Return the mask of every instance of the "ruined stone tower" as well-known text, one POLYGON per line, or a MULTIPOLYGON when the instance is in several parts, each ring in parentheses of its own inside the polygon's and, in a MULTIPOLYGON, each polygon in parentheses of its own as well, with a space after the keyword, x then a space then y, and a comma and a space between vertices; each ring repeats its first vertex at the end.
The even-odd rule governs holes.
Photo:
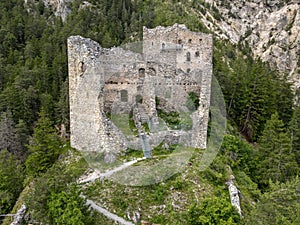
POLYGON ((71 146, 86 153, 102 153, 106 161, 113 161, 118 154, 129 148, 136 149, 151 149, 161 143, 176 144, 182 142, 186 145, 199 148, 205 148, 206 146, 212 72, 212 35, 189 31, 184 25, 175 24, 169 27, 159 27, 152 29, 143 28, 143 41, 139 43, 134 43, 108 49, 102 48, 97 42, 78 36, 72 36, 68 40, 70 114, 71 146), (187 117, 191 124, 181 124, 176 127, 168 127, 159 115, 158 102, 167 113, 175 111, 187 117), (186 104, 190 92, 196 93, 200 101, 200 105, 195 111, 189 111, 186 104), (128 122, 124 124, 124 114, 128 122), (133 132, 136 128, 138 133, 133 132))

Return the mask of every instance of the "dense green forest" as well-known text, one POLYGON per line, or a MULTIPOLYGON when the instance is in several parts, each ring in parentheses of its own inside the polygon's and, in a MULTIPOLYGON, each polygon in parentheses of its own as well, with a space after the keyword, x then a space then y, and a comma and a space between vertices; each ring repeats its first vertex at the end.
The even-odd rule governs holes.
MULTIPOLYGON (((53 224, 98 224, 103 218, 87 209, 80 195, 80 189, 76 184, 76 180, 88 167, 82 158, 67 165, 62 162, 71 154, 80 155, 74 150, 70 150, 67 136, 61 137, 59 131, 62 126, 69 127, 67 54, 66 43, 68 36, 79 35, 92 38, 104 47, 116 46, 129 41, 141 40, 143 25, 152 28, 159 25, 171 25, 175 23, 184 23, 192 31, 210 32, 195 16, 188 14, 188 8, 203 1, 180 1, 136 0, 89 1, 94 5, 90 7, 79 7, 83 1, 76 0, 69 4, 71 11, 64 23, 59 17, 55 17, 52 9, 46 7, 41 0, 31 1, 25 5, 23 0, 1 0, 0 5, 0 214, 10 213, 21 193, 31 214, 29 220, 53 224), (22 190, 33 186, 34 191, 28 192, 22 190)), ((298 224, 300 186, 299 181, 300 149, 300 108, 292 104, 294 96, 287 78, 266 63, 253 58, 248 45, 242 41, 237 45, 215 39, 213 62, 215 75, 221 86, 227 107, 228 131, 219 154, 215 161, 206 172, 200 174, 206 182, 219 187, 217 196, 205 199, 202 204, 194 203, 189 209, 182 213, 182 218, 172 218, 191 224, 235 224, 298 224), (228 164, 237 175, 237 179, 242 183, 240 188, 255 204, 247 202, 241 203, 245 210, 244 219, 239 218, 224 195, 226 191, 224 187, 225 178, 227 173, 225 169, 228 164)), ((162 217, 153 222, 165 223, 162 217)), ((159 187, 154 187, 155 192, 161 195, 159 187)))

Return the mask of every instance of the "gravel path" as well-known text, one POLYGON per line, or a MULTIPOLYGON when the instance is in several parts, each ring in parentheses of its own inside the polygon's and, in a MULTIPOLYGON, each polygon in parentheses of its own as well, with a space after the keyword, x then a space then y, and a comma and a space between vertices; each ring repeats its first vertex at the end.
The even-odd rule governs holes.
POLYGON ((144 158, 139 158, 128 162, 126 162, 120 166, 113 169, 104 173, 100 173, 99 171, 95 170, 93 170, 95 171, 87 176, 87 177, 81 179, 80 178, 78 182, 81 184, 83 183, 92 182, 96 180, 97 179, 101 178, 105 178, 109 177, 113 174, 130 166, 140 161, 146 159, 144 158))
MULTIPOLYGON (((140 161, 146 159, 144 158, 138 158, 138 159, 130 161, 125 163, 120 166, 113 169, 104 173, 101 173, 95 169, 94 172, 90 174, 86 177, 79 179, 79 181, 78 181, 80 184, 90 182, 96 181, 94 180, 101 178, 106 178, 117 172, 122 170, 140 161)), ((120 217, 115 214, 112 213, 100 206, 99 206, 93 201, 89 199, 86 199, 86 204, 90 206, 93 209, 107 217, 123 225, 135 225, 132 223, 127 221, 120 217)))
POLYGON ((134 225, 133 223, 129 222, 118 216, 97 205, 94 201, 87 199, 87 205, 88 205, 92 208, 98 212, 111 219, 119 223, 119 224, 126 225, 134 225))

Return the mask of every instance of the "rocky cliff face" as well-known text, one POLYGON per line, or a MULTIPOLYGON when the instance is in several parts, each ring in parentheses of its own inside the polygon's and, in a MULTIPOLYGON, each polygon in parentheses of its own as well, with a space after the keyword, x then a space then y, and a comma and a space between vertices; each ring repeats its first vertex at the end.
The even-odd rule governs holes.
POLYGON ((60 16, 61 17, 64 22, 65 20, 67 15, 71 12, 67 4, 73 0, 43 0, 45 6, 52 7, 54 11, 56 16, 60 16))
MULTIPOLYGON (((68 8, 68 3, 74 1, 72 0, 43 0, 44 5, 49 8, 51 8, 54 12, 55 16, 57 16, 61 17, 64 22, 67 16, 71 11, 69 7, 68 8)), ((24 0, 25 5, 27 5, 29 3, 34 3, 37 1, 31 0, 24 0)))
POLYGON ((69 7, 68 8, 68 3, 74 0, 43 0, 45 6, 52 7, 52 8, 54 11, 56 16, 60 16, 61 17, 64 22, 67 16, 71 11, 69 7))
POLYGON ((199 14, 202 22, 220 38, 229 40, 234 43, 243 42, 248 42, 252 50, 255 57, 260 57, 263 61, 267 61, 278 68, 281 72, 288 73, 291 80, 295 82, 295 87, 300 87, 300 61, 299 57, 300 51, 300 4, 298 0, 263 0, 233 0, 206 0, 204 4, 198 6, 193 12, 199 14))

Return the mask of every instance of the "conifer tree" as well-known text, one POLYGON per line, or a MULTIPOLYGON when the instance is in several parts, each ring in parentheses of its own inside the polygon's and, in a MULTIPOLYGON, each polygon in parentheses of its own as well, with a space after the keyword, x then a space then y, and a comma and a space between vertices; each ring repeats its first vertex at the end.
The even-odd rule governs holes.
POLYGON ((300 165, 300 106, 299 106, 294 110, 290 126, 291 133, 292 149, 294 154, 297 162, 299 167, 300 165))
POLYGON ((75 185, 71 185, 69 191, 63 191, 59 193, 52 193, 50 199, 47 204, 49 209, 49 217, 53 224, 62 225, 78 225, 91 224, 92 220, 89 214, 88 208, 85 204, 85 200, 80 196, 80 193, 75 185))
POLYGON ((63 83, 60 91, 60 95, 57 103, 55 107, 56 111, 56 118, 60 124, 64 124, 67 127, 69 127, 69 104, 68 87, 68 83, 67 81, 63 83))
POLYGON ((17 149, 16 142, 16 138, 15 125, 13 120, 12 115, 10 111, 6 111, 8 112, 3 112, 0 116, 0 150, 2 149, 6 149, 11 152, 16 150, 17 149))
POLYGON ((30 132, 26 124, 23 120, 20 119, 18 123, 15 127, 16 133, 18 140, 19 147, 18 151, 18 155, 22 162, 23 162, 26 160, 27 154, 27 150, 26 145, 28 145, 29 138, 30 134, 30 132))
POLYGON ((23 187, 24 172, 19 160, 11 153, 5 149, 1 151, 0 152, 0 214, 7 213, 13 206, 15 201, 18 197, 19 193, 22 191, 23 187))
POLYGON ((260 200, 260 201, 247 217, 245 221, 245 225, 261 224, 284 225, 292 225, 300 224, 299 210, 300 210, 299 198, 300 188, 300 180, 298 176, 290 181, 282 184, 276 183, 271 183, 270 187, 270 191, 265 193, 260 200))
POLYGON ((258 171, 258 182, 264 187, 268 186, 269 180, 270 179, 275 182, 275 181, 284 182, 294 177, 297 173, 298 168, 296 162, 294 154, 292 152, 290 135, 285 131, 283 122, 278 118, 278 113, 276 113, 271 116, 271 119, 266 122, 265 128, 261 137, 259 140, 258 157, 260 163, 258 171))
POLYGON ((47 170, 57 159, 60 153, 60 148, 61 142, 59 137, 52 125, 53 125, 52 121, 48 118, 44 110, 42 108, 40 115, 40 117, 34 129, 33 135, 28 146, 29 151, 29 155, 26 161, 26 166, 27 174, 35 176, 36 175, 47 170))

